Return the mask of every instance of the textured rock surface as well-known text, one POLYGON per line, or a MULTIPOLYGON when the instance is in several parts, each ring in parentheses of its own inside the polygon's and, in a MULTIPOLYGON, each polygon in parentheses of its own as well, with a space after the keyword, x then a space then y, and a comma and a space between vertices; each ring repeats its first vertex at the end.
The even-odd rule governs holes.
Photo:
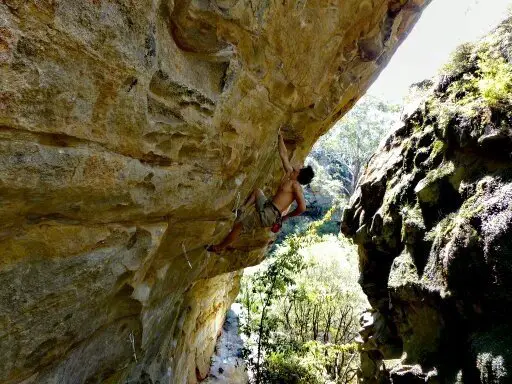
POLYGON ((464 45, 456 53, 445 74, 433 88, 423 104, 385 142, 371 160, 348 209, 344 213, 342 229, 358 243, 360 258, 360 282, 375 311, 363 318, 360 338, 363 367, 362 378, 365 383, 387 382, 400 383, 509 383, 512 379, 512 341, 510 337, 510 307, 512 303, 512 159, 512 21, 506 21, 499 29, 476 45, 464 45), (401 358, 403 364, 386 373, 382 360, 401 358))
POLYGON ((0 383, 137 383, 193 383, 204 377, 224 310, 236 292, 237 280, 232 272, 259 262, 268 239, 265 233, 245 236, 223 258, 203 252, 204 245, 218 241, 228 232, 234 218, 230 211, 258 184, 270 192, 280 176, 275 137, 280 124, 294 160, 302 160, 316 139, 360 97, 415 22, 428 0, 311 0, 307 1, 227 0, 89 0, 5 0, 0 3, 0 303, 0 383))

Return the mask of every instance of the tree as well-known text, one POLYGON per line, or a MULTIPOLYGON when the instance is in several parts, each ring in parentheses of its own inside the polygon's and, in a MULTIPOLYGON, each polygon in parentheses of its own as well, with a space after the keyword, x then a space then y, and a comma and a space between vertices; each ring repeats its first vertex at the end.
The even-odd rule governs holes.
POLYGON ((249 329, 248 334, 250 330, 251 309, 259 313, 259 319, 256 327, 257 339, 257 344, 255 361, 254 365, 255 369, 255 378, 256 384, 261 383, 261 362, 263 353, 269 346, 269 337, 272 331, 276 330, 276 324, 268 319, 268 311, 274 302, 282 296, 286 291, 287 287, 294 283, 293 277, 304 267, 301 256, 298 251, 305 243, 296 236, 290 236, 287 240, 285 244, 275 251, 270 263, 264 268, 257 272, 243 288, 241 294, 243 298, 243 302, 248 310, 247 316, 249 329), (251 299, 251 296, 256 296, 251 299))
POLYGON ((341 193, 348 197, 354 192, 357 181, 365 164, 371 155, 377 148, 379 143, 399 118, 399 107, 385 102, 373 96, 366 95, 325 135, 317 142, 310 156, 326 169, 327 173, 334 179, 341 181, 341 193))
POLYGON ((247 314, 241 319, 246 335, 251 336, 247 343, 252 343, 252 358, 248 361, 256 383, 280 384, 303 383, 353 383, 358 361, 354 339, 356 334, 358 313, 368 304, 357 282, 357 253, 355 247, 346 239, 332 235, 320 235, 325 220, 320 220, 310 225, 304 233, 288 236, 257 271, 244 276, 241 293, 239 299, 247 310, 247 314))

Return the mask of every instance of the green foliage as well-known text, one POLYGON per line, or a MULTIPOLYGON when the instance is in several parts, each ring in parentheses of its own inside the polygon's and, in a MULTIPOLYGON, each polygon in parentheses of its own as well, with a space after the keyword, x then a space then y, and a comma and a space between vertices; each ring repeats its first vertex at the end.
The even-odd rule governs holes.
MULTIPOLYGON (((471 138, 475 139, 483 134, 486 126, 492 122, 493 117, 509 114, 512 97, 512 65, 508 56, 504 54, 504 49, 509 50, 509 43, 497 37, 497 33, 474 45, 466 44, 458 48, 454 54, 450 63, 444 67, 438 89, 438 93, 431 95, 427 101, 430 116, 437 122, 443 137, 448 137, 450 130, 455 126, 472 127, 468 132, 471 138)), ((498 28, 509 29, 511 24, 509 20, 498 28)))
POLYGON ((428 241, 433 241, 437 239, 441 239, 446 238, 449 233, 454 229, 456 225, 456 220, 455 222, 456 214, 452 213, 445 217, 440 221, 430 231, 425 234, 425 239, 428 241))
POLYGON ((317 236, 320 238, 325 235, 331 234, 335 235, 339 233, 339 222, 334 220, 333 217, 338 208, 335 206, 328 210, 322 219, 315 222, 311 223, 306 233, 312 236, 317 236))
POLYGON ((327 220, 329 221, 323 221, 321 226, 318 227, 317 230, 318 235, 321 236, 331 234, 335 235, 335 234, 339 233, 340 229, 340 223, 332 220, 327 220))
POLYGON ((467 116, 472 116, 479 111, 478 107, 482 102, 491 107, 498 107, 510 104, 510 96, 512 89, 512 65, 497 53, 493 53, 489 44, 483 44, 477 47, 467 44, 458 49, 449 65, 445 66, 445 76, 451 77, 453 80, 447 90, 447 101, 457 107, 467 116))
POLYGON ((344 345, 327 344, 316 341, 309 341, 301 345, 300 349, 272 353, 268 356, 263 365, 262 370, 262 382, 270 384, 305 383, 309 384, 314 383, 322 384, 327 383, 348 383, 353 382, 357 371, 353 368, 356 366, 358 355, 358 351, 355 343, 344 345))
POLYGON ((298 251, 307 243, 307 239, 300 239, 297 235, 293 235, 272 254, 264 268, 257 271, 252 278, 242 282, 241 301, 248 311, 246 321, 242 328, 244 333, 250 337, 253 332, 257 334, 256 356, 249 360, 249 365, 254 367, 257 384, 261 382, 261 364, 262 356, 265 350, 270 350, 272 345, 271 335, 277 328, 278 318, 274 315, 268 313, 273 303, 286 292, 287 287, 294 283, 293 276, 304 268, 304 263, 298 251))
POLYGON ((336 195, 350 196, 355 189, 355 185, 366 162, 375 150, 385 134, 389 131, 399 115, 399 107, 385 102, 373 96, 366 95, 325 135, 318 141, 311 153, 310 158, 315 160, 315 171, 321 176, 313 183, 313 188, 320 190, 337 188, 336 195))
POLYGON ((473 59, 473 52, 475 47, 473 43, 465 43, 458 46, 452 54, 450 59, 448 63, 443 66, 441 70, 443 74, 450 76, 456 76, 466 72, 469 72, 474 64, 473 59))
POLYGON ((432 147, 432 152, 430 156, 431 158, 435 158, 436 157, 441 153, 445 152, 448 146, 447 146, 446 142, 439 140, 435 140, 432 147))
POLYGON ((281 353, 272 353, 265 361, 262 371, 262 382, 270 384, 320 384, 324 383, 322 375, 323 367, 317 362, 306 361, 298 356, 281 353))
POLYGON ((354 362, 358 354, 357 347, 355 344, 340 345, 322 343, 317 341, 309 341, 301 345, 298 350, 294 350, 283 352, 271 353, 266 360, 263 366, 262 373, 263 382, 270 384, 307 384, 323 384, 329 382, 334 382, 342 383, 354 381, 355 373, 355 369, 349 369, 349 363, 354 362))
POLYGON ((357 315, 368 304, 358 284, 357 255, 355 246, 343 237, 322 234, 330 221, 334 210, 330 210, 322 219, 310 224, 303 233, 289 236, 275 249, 264 264, 247 273, 242 280, 242 289, 238 299, 248 312, 242 318, 242 328, 248 340, 246 344, 251 345, 253 353, 248 358, 249 364, 257 378, 256 383, 325 383, 330 382, 343 383, 352 381, 357 362, 353 345, 349 345, 352 341, 358 326, 357 315))
POLYGON ((482 54, 479 59, 479 65, 481 77, 477 81, 477 86, 481 95, 488 104, 492 106, 497 106, 510 101, 510 96, 512 89, 512 65, 505 61, 504 57, 492 57, 488 54, 482 54))

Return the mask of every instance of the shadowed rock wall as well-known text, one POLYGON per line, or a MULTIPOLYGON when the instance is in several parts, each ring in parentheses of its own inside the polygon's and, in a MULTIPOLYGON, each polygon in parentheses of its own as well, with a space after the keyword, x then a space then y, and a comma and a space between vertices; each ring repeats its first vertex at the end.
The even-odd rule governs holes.
POLYGON ((360 282, 374 310, 363 317, 360 341, 362 364, 361 383, 509 383, 512 379, 512 347, 510 313, 512 284, 512 23, 509 19, 493 33, 477 44, 467 44, 459 48, 442 76, 421 105, 381 146, 371 160, 343 217, 342 230, 359 245, 360 282), (381 360, 402 358, 401 364, 388 372, 381 360))
POLYGON ((303 159, 317 138, 361 96, 414 24, 428 0, 311 0, 307 1, 229 0, 87 0, 3 0, 0 5, 0 347, 0 383, 171 383, 193 383, 204 377, 224 312, 236 293, 240 268, 258 263, 269 238, 264 232, 245 236, 224 256, 208 255, 202 248, 223 238, 233 223, 232 208, 238 206, 255 186, 265 187, 268 194, 281 175, 275 139, 280 125, 295 162, 303 159))

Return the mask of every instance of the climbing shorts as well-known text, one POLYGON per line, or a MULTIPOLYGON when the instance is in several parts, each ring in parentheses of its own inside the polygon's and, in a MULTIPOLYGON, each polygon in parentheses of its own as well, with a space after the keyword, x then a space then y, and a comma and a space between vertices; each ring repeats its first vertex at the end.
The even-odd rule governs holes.
POLYGON ((262 228, 271 227, 281 219, 281 213, 278 208, 274 205, 272 201, 263 196, 258 196, 254 206, 248 207, 241 215, 237 221, 242 223, 243 232, 251 231, 257 228, 262 228))

